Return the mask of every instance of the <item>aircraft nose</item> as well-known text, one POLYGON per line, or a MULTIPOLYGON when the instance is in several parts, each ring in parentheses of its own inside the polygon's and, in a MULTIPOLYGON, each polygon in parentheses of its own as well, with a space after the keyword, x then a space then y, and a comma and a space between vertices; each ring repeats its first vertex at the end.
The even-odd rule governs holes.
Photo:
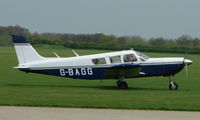
POLYGON ((192 61, 188 59, 184 59, 184 63, 188 65, 192 64, 192 61))

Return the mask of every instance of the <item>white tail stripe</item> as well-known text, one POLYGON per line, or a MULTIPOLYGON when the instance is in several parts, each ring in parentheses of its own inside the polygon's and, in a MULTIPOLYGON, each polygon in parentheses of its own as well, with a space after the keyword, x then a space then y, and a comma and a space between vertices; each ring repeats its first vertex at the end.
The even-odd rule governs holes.
POLYGON ((31 46, 31 44, 29 43, 14 43, 14 45, 25 45, 23 46, 27 45, 25 46, 31 46))

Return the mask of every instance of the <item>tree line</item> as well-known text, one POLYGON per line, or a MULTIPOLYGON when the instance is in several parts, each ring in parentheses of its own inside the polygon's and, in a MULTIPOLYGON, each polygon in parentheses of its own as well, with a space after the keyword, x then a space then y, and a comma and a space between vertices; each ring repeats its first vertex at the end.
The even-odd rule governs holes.
POLYGON ((112 35, 106 35, 102 33, 90 34, 79 34, 57 33, 32 33, 26 28, 25 28, 18 26, 8 26, 6 27, 0 26, 0 45, 13 45, 11 37, 12 34, 18 34, 23 33, 26 38, 34 45, 46 44, 51 45, 57 45, 66 47, 70 48, 89 49, 98 49, 113 50, 117 50, 128 49, 132 48, 139 51, 160 52, 175 52, 184 53, 187 46, 189 52, 192 53, 200 53, 200 39, 198 38, 192 38, 191 36, 185 35, 178 37, 180 38, 172 39, 166 39, 161 37, 157 38, 155 38, 145 39, 140 36, 123 36, 119 37, 112 35))

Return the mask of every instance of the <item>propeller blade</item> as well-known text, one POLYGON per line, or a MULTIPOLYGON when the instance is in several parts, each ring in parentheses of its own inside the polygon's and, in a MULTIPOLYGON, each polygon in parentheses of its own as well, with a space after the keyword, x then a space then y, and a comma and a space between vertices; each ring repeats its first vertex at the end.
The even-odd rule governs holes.
POLYGON ((184 65, 185 63, 186 73, 186 80, 188 80, 188 63, 186 62, 185 61, 186 60, 188 59, 188 47, 186 43, 185 48, 186 50, 185 53, 184 65))
POLYGON ((188 67, 187 63, 185 63, 186 73, 186 80, 188 80, 188 67))
POLYGON ((185 58, 186 60, 188 57, 188 50, 186 46, 185 58))

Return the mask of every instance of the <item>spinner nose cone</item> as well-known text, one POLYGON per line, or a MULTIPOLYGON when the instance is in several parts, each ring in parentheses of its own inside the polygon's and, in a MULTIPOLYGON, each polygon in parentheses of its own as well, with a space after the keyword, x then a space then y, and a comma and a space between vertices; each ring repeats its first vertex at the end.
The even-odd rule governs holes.
POLYGON ((184 63, 188 65, 192 64, 192 61, 188 59, 184 59, 184 63))

